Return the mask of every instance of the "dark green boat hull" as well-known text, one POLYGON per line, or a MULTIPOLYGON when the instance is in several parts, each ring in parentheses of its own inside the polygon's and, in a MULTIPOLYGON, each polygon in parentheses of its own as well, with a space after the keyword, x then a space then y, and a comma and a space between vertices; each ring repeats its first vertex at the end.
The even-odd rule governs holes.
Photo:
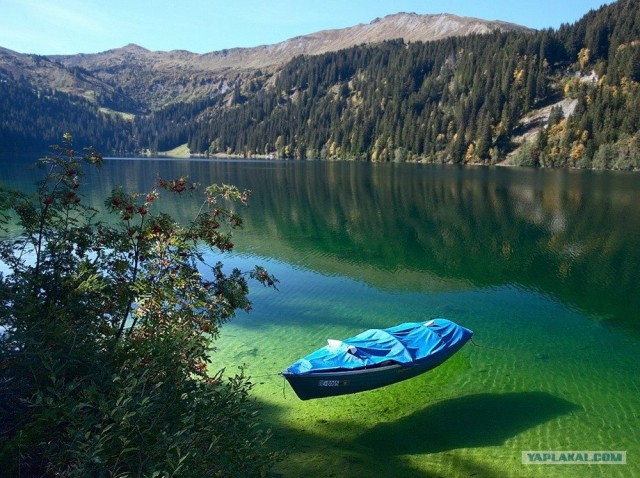
POLYGON ((305 374, 294 374, 285 372, 281 373, 288 381, 298 397, 303 400, 357 393, 382 387, 415 377, 436 367, 445 361, 450 355, 446 355, 440 360, 430 360, 424 363, 410 366, 404 366, 396 364, 366 369, 361 369, 345 371, 330 371, 305 374))

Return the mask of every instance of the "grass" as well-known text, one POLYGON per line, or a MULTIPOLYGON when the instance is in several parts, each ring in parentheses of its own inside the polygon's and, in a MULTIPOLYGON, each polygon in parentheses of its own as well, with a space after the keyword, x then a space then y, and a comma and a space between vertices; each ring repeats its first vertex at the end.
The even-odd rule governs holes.
POLYGON ((179 158, 189 158, 191 153, 189 149, 186 143, 171 150, 162 152, 158 152, 157 155, 162 157, 179 158))
POLYGON ((131 113, 122 112, 110 109, 110 108, 101 107, 99 112, 109 115, 118 116, 123 119, 126 120, 133 120, 135 117, 135 115, 131 113))

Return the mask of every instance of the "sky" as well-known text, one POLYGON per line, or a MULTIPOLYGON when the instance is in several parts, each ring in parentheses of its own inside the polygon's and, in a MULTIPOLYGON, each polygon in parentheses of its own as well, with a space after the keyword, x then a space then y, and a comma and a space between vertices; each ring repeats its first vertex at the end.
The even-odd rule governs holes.
POLYGON ((574 23, 590 10, 612 2, 610 0, 224 0, 0 0, 0 46, 22 53, 57 54, 96 53, 134 43, 153 51, 186 50, 196 53, 204 53, 237 47, 248 47, 277 43, 293 37, 328 29, 344 28, 398 12, 413 12, 423 14, 451 13, 456 15, 512 22, 532 28, 557 28, 563 23, 574 23))

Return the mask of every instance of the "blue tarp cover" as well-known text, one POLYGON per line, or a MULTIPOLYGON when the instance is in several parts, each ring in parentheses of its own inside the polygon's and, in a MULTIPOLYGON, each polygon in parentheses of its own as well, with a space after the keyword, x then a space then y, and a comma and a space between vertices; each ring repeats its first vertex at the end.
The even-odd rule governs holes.
POLYGON ((473 332, 447 319, 437 318, 427 322, 405 323, 387 329, 371 329, 342 341, 331 341, 330 344, 302 358, 289 367, 286 372, 300 375, 318 371, 339 370, 350 370, 370 367, 386 363, 395 363, 408 366, 422 363, 459 344, 463 344, 472 337, 473 332))

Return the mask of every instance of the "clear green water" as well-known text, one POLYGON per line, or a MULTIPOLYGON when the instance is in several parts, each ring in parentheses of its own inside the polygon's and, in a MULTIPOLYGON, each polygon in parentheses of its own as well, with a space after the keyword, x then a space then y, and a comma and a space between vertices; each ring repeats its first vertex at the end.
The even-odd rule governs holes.
MULTIPOLYGON (((243 268, 262 263, 280 279, 279 290, 252 288, 253 312, 239 316, 225 327, 213 358, 215 367, 233 371, 242 363, 255 381, 254 395, 263 407, 265 420, 275 433, 270 445, 287 451, 287 457, 275 470, 284 476, 351 477, 358 476, 419 477, 640 476, 640 209, 637 203, 640 187, 637 174, 515 170, 348 163, 205 161, 108 161, 101 176, 89 176, 94 199, 117 183, 136 190, 150 187, 157 177, 187 176, 201 183, 228 182, 253 191, 250 207, 242 210, 246 227, 237 237, 235 253, 221 257, 225 263, 243 268), (477 346, 469 344, 441 367, 414 379, 371 392, 302 402, 276 373, 300 357, 323 345, 327 338, 345 338, 365 329, 424 319, 441 315, 474 330, 477 346), (627 465, 521 465, 523 450, 627 450, 627 465)), ((165 205, 177 215, 190 215, 196 201, 165 205)), ((12 168, 3 168, 0 181, 18 184, 26 180, 12 168)))

